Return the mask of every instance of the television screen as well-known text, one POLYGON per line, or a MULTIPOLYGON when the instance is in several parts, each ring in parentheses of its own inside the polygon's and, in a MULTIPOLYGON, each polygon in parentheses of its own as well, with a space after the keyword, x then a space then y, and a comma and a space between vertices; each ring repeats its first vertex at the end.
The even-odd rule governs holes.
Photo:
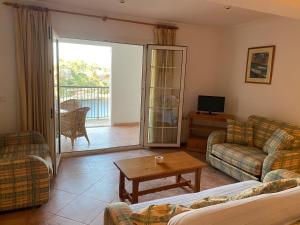
POLYGON ((225 97, 213 96, 204 96, 200 95, 199 97, 198 95, 198 111, 203 111, 211 113, 214 112, 224 112, 225 97))

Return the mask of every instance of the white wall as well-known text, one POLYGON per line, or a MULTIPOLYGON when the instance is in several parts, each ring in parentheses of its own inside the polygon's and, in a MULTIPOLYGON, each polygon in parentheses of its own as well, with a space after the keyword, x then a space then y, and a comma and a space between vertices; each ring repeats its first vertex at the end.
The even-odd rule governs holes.
POLYGON ((135 123, 140 122, 141 98, 142 68, 143 70, 143 46, 132 45, 122 44, 111 44, 112 50, 112 56, 111 93, 111 125, 129 123, 135 123))
POLYGON ((254 114, 265 116, 272 118, 296 123, 300 125, 300 105, 299 101, 300 97, 300 38, 300 21, 282 18, 275 18, 262 20, 247 24, 241 25, 232 29, 227 29, 224 34, 221 65, 219 75, 218 89, 220 94, 226 95, 227 98, 226 107, 227 112, 232 113, 245 120, 249 115, 254 114), (275 59, 274 63, 272 85, 245 83, 245 74, 248 47, 263 46, 265 45, 276 45, 275 59))
MULTIPOLYGON (((218 66, 217 62, 221 37, 221 29, 209 26, 196 26, 192 25, 178 24, 179 28, 178 33, 177 44, 188 47, 187 73, 186 80, 186 88, 184 100, 184 116, 196 109, 196 100, 198 94, 214 94, 216 91, 217 70, 218 66)), ((64 38, 85 39, 99 41, 105 41, 136 44, 148 44, 154 42, 153 27, 141 25, 108 21, 103 21, 99 19, 58 13, 53 13, 52 18, 54 27, 58 35, 64 38)), ((16 120, 17 104, 16 100, 17 86, 15 70, 14 51, 14 37, 12 17, 12 8, 4 6, 0 3, 1 16, 0 20, 1 25, 0 60, 1 65, 0 80, 0 96, 5 96, 6 102, 0 102, 1 106, 0 119, 0 132, 13 131, 18 128, 16 120)))

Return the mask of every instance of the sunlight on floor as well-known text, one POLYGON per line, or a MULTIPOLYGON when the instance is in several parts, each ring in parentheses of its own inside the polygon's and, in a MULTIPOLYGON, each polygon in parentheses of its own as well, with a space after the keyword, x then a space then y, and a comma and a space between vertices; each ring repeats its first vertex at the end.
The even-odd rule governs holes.
POLYGON ((82 151, 116 147, 128 146, 137 145, 139 144, 139 137, 140 127, 137 125, 133 125, 131 126, 112 126, 87 128, 87 132, 90 140, 90 144, 89 145, 84 137, 78 138, 75 142, 73 149, 72 148, 70 139, 63 136, 61 136, 61 140, 62 152, 82 151))

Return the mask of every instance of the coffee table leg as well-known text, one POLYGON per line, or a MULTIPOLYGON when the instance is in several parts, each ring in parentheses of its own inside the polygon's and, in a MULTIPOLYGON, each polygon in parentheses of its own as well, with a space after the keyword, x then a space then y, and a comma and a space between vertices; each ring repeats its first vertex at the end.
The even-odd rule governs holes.
POLYGON ((179 183, 181 180, 181 175, 176 175, 176 183, 179 183))
POLYGON ((195 169, 195 179, 194 192, 199 192, 200 190, 201 173, 201 169, 197 169, 196 171, 195 169))
POLYGON ((120 171, 119 187, 119 197, 121 201, 124 201, 125 185, 125 175, 120 171))
POLYGON ((132 202, 133 204, 138 203, 138 198, 139 186, 139 182, 137 181, 132 181, 132 202))

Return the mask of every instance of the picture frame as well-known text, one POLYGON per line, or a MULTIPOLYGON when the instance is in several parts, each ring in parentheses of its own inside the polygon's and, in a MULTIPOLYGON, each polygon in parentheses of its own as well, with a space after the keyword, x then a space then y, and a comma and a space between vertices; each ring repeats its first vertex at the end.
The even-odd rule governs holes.
POLYGON ((248 83, 269 84, 271 85, 274 60, 275 52, 275 45, 272 45, 268 46, 264 46, 248 48, 247 60, 246 69, 245 82, 248 83))

